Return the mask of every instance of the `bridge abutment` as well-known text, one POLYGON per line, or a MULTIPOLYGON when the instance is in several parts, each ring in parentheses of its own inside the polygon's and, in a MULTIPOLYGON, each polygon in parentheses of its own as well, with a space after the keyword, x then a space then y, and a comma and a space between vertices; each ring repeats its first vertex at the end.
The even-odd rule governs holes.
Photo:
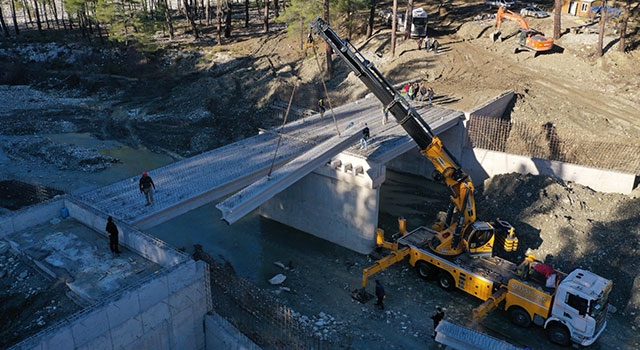
POLYGON ((368 254, 375 246, 375 232, 378 222, 380 186, 384 181, 386 169, 384 165, 356 156, 345 154, 339 154, 328 163, 306 176, 275 196, 260 207, 260 214, 271 219, 363 254, 368 254))

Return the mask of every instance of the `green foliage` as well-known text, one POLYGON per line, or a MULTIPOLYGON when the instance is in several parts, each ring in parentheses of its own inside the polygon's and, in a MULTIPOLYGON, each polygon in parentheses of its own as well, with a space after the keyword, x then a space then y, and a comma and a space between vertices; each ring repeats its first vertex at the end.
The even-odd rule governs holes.
POLYGON ((342 13, 344 16, 343 20, 344 24, 347 28, 349 38, 352 34, 355 27, 356 28, 362 24, 362 20, 361 16, 357 16, 358 12, 370 6, 370 0, 337 0, 336 8, 338 13, 342 13))
POLYGON ((304 33, 308 33, 310 29, 309 29, 308 24, 317 17, 322 15, 322 0, 292 0, 289 7, 288 5, 275 21, 279 23, 287 23, 287 32, 290 37, 299 37, 301 32, 304 33))

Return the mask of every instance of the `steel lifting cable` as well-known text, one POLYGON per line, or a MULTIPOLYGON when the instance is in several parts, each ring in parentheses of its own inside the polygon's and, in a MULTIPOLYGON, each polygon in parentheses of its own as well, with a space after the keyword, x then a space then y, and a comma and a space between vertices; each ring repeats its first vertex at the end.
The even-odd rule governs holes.
MULTIPOLYGON (((331 101, 329 97, 325 81, 321 74, 320 74, 323 87, 325 95, 329 105, 330 110, 338 136, 341 136, 340 133, 336 118, 332 108, 331 101)), ((322 69, 319 61, 318 58, 315 41, 313 41, 313 46, 312 44, 315 59, 317 64, 318 70, 322 74, 322 69)))
POLYGON ((296 89, 296 85, 294 85, 292 91, 289 102, 287 108, 287 109, 283 118, 283 122, 280 129, 278 141, 275 149, 273 157, 268 174, 267 175, 267 179, 270 179, 275 162, 278 150, 282 139, 284 126, 286 125, 287 118, 290 111, 294 95, 296 89))

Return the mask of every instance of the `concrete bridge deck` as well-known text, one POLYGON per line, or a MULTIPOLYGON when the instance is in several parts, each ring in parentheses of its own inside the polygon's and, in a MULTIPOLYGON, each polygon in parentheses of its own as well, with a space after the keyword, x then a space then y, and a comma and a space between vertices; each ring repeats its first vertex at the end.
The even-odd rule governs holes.
MULTIPOLYGON (((120 220, 144 229, 154 226, 203 205, 234 193, 251 184, 316 146, 332 138, 337 141, 326 146, 331 148, 345 139, 360 133, 366 122, 371 130, 370 146, 366 149, 360 149, 357 141, 351 144, 343 144, 339 150, 363 158, 370 158, 382 163, 416 146, 390 115, 389 122, 383 127, 381 106, 377 99, 369 97, 334 109, 335 121, 329 109, 321 119, 319 114, 287 124, 281 128, 265 131, 253 137, 156 169, 148 170, 157 188, 154 206, 144 206, 145 199, 138 189, 138 177, 129 178, 107 186, 80 194, 78 200, 120 220)), ((461 112, 421 103, 415 106, 436 134, 458 123, 465 115, 461 112)))

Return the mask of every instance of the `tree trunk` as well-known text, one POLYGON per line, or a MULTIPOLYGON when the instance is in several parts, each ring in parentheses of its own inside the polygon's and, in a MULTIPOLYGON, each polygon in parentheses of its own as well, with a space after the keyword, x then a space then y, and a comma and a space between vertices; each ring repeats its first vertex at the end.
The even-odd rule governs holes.
POLYGON ((33 20, 31 14, 31 7, 27 5, 25 0, 21 0, 22 4, 23 14, 23 18, 28 18, 28 21, 25 22, 25 27, 29 28, 29 24, 31 24, 33 20))
MULTIPOLYGON (((332 79, 334 70, 333 67, 333 63, 331 55, 332 54, 332 50, 329 44, 325 42, 325 46, 327 70, 328 79, 332 79)), ((329 24, 329 0, 323 0, 323 19, 327 22, 325 23, 329 24)))
POLYGON ((620 33, 618 47, 618 51, 622 52, 626 52, 626 33, 631 10, 631 0, 626 0, 622 9, 623 13, 622 14, 622 19, 620 25, 620 33))
POLYGON ((47 9, 47 2, 45 1, 43 1, 41 5, 41 9, 40 12, 42 13, 44 20, 45 25, 46 23, 46 28, 49 29, 50 29, 50 25, 48 17, 46 7, 47 9))
POLYGON ((207 2, 205 10, 206 21, 206 25, 209 26, 211 25, 211 17, 210 4, 210 0, 207 0, 207 2))
POLYGON ((17 15, 15 11, 15 5, 14 1, 9 1, 12 14, 12 17, 14 28, 16 35, 16 36, 20 34, 20 32, 19 27, 17 21, 17 15))
POLYGON ((249 26, 249 0, 245 0, 245 7, 244 5, 245 13, 245 26, 243 27, 248 28, 249 26))
POLYGON ((52 13, 54 17, 54 20, 56 24, 56 28, 59 29, 60 29, 60 22, 58 16, 57 9, 55 1, 51 0, 47 0, 51 9, 52 9, 52 13))
POLYGON ((265 0, 264 5, 264 23, 263 28, 265 33, 268 33, 269 29, 269 0, 265 0))
POLYGON ((0 25, 6 37, 10 37, 10 33, 4 19, 4 15, 2 12, 2 8, 0 5, 0 25))
POLYGON ((225 14, 225 33, 224 31, 225 38, 230 38, 231 36, 232 12, 232 7, 230 2, 227 2, 227 10, 225 14))
POLYGON ((596 50, 596 56, 598 57, 602 57, 603 55, 603 40, 605 28, 606 16, 606 12, 607 2, 608 1, 604 0, 602 2, 602 7, 600 17, 599 27, 598 44, 596 50))
POLYGON ((34 0, 34 10, 36 18, 36 22, 37 26, 39 32, 42 32, 42 24, 40 18, 38 3, 38 1, 36 0, 34 0))
POLYGON ((391 47, 392 57, 395 57, 396 42, 397 20, 397 16, 398 0, 393 0, 392 19, 391 40, 391 47))
POLYGON ((279 16, 279 11, 280 9, 279 2, 278 0, 274 0, 274 16, 277 17, 279 16))
POLYGON ((200 38, 197 26, 193 17, 193 14, 188 4, 187 0, 183 0, 184 10, 185 16, 187 19, 193 30, 195 39, 199 39, 200 38))
POLYGON ((217 37, 218 45, 222 45, 222 20, 221 1, 223 0, 217 0, 217 8, 216 12, 217 24, 217 37))
POLYGON ((408 0, 407 10, 406 11, 404 24, 405 22, 405 30, 404 34, 405 36, 405 40, 407 40, 411 38, 412 18, 413 4, 413 0, 408 0))
POLYGON ((553 39, 559 39, 562 33, 561 32, 561 16, 562 0, 555 0, 554 11, 554 26, 553 39))
POLYGON ((370 38, 372 36, 375 18, 376 9, 378 0, 369 0, 370 9, 367 29, 366 38, 370 38))
POLYGON ((168 0, 164 0, 164 5, 165 9, 164 10, 165 16, 165 20, 167 24, 169 31, 169 36, 172 41, 174 38, 174 27, 173 27, 171 15, 168 0))

